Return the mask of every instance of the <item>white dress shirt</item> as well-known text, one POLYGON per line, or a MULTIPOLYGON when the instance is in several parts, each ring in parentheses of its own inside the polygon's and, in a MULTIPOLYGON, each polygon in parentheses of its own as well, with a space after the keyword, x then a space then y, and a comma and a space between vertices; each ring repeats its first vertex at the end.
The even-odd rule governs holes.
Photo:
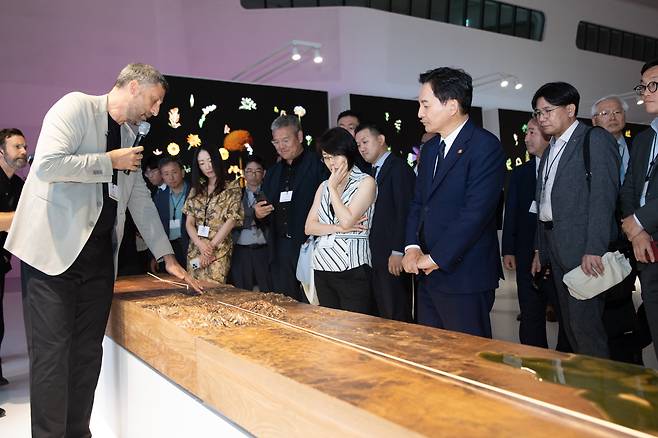
POLYGON ((552 137, 550 143, 550 148, 548 156, 545 163, 541 177, 542 179, 542 189, 540 194, 539 213, 539 220, 545 222, 553 220, 551 200, 551 195, 559 162, 568 143, 579 122, 576 119, 559 138, 552 137))

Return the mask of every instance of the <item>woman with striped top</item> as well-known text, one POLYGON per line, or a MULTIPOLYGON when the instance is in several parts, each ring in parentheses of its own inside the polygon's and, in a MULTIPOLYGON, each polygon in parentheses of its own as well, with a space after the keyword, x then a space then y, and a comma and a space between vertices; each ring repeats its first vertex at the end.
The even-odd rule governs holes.
POLYGON ((369 245, 369 226, 373 215, 376 196, 376 182, 372 177, 360 171, 354 163, 359 154, 356 142, 349 132, 342 128, 334 128, 329 130, 318 139, 324 163, 331 172, 330 177, 319 186, 305 225, 305 234, 317 236, 313 259, 314 279, 320 305, 333 308, 369 314, 374 311, 374 300, 370 284, 371 256, 369 245))

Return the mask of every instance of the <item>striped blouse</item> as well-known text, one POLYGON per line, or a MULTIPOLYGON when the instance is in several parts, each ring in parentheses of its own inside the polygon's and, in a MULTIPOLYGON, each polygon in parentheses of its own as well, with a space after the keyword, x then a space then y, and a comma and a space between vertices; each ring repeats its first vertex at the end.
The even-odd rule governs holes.
MULTIPOLYGON (((366 227, 365 231, 345 233, 338 233, 325 236, 316 237, 316 245, 313 254, 313 266, 314 270, 337 272, 353 269, 365 264, 371 266, 371 254, 369 244, 369 232, 371 220, 373 216, 375 201, 368 208, 364 214, 367 218, 363 223, 366 227)), ((341 197, 343 203, 348 207, 352 198, 356 193, 360 182, 369 176, 360 171, 357 166, 353 166, 348 177, 348 181, 341 197)), ((319 212, 319 222, 323 224, 336 224, 340 221, 334 215, 330 200, 330 195, 326 180, 323 185, 319 212)))

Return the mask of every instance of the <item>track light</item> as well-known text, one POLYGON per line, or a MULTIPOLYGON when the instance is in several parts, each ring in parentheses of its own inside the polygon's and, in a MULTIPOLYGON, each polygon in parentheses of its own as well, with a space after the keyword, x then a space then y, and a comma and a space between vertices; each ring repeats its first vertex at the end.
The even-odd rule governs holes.
POLYGON ((298 48, 295 46, 293 46, 292 51, 291 59, 294 61, 298 61, 301 59, 301 55, 299 52, 298 48))
POLYGON ((523 84, 519 82, 516 82, 515 87, 514 85, 515 90, 520 90, 523 86, 523 84))
POLYGON ((640 98, 641 99, 638 99, 636 103, 638 104, 636 105, 642 105, 644 102, 644 100, 640 98))
POLYGON ((314 63, 319 64, 323 62, 323 58, 320 53, 319 50, 320 49, 315 49, 314 57, 313 59, 314 63))
POLYGON ((502 88, 506 88, 509 84, 509 81, 507 79, 503 79, 500 83, 500 85, 502 88))

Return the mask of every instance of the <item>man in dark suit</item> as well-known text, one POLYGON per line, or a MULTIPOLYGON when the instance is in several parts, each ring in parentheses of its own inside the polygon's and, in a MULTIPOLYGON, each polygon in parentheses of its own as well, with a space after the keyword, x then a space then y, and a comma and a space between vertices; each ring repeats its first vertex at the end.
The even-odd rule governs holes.
POLYGON ((405 273, 402 267, 402 262, 405 240, 405 224, 414 190, 415 174, 404 160, 388 151, 385 137, 377 126, 368 123, 357 126, 355 136, 360 153, 366 162, 372 165, 372 174, 377 182, 377 197, 371 227, 369 240, 372 264, 372 285, 379 317, 410 322, 412 318, 412 299, 411 276, 405 273))
MULTIPOLYGON (((154 203, 158 211, 159 216, 174 251, 178 263, 182 266, 187 266, 187 254, 189 242, 189 237, 185 225, 186 215, 182 213, 183 207, 190 191, 190 186, 184 179, 184 171, 181 162, 173 158, 165 157, 160 160, 158 168, 161 175, 166 186, 163 190, 158 190, 153 196, 154 203)), ((162 264, 160 271, 164 271, 164 264, 162 264)))
POLYGON ((546 295, 533 287, 530 271, 533 257, 537 216, 533 202, 535 197, 536 177, 539 161, 548 144, 548 138, 541 133, 538 122, 532 118, 527 124, 525 139, 526 148, 532 159, 513 170, 508 187, 505 204, 502 241, 503 264, 507 270, 516 270, 516 279, 518 298, 521 315, 519 331, 519 337, 522 344, 547 348, 546 323, 545 313, 548 300, 546 295))
MULTIPOLYGON (((641 82, 635 89, 644 101, 645 110, 654 117, 650 128, 640 133, 633 141, 633 153, 620 194, 621 207, 624 218, 622 224, 623 231, 631 242, 638 265, 639 275, 642 288, 642 297, 651 334, 655 346, 658 339, 658 267, 655 241, 658 241, 658 179, 656 169, 658 162, 658 77, 658 58, 643 65, 641 72, 641 82)), ((654 349, 658 358, 658 347, 654 349)))
POLYGON ((267 223, 268 234, 267 239, 270 250, 270 269, 274 291, 285 294, 299 301, 306 301, 296 277, 296 269, 300 247, 307 237, 304 232, 305 221, 314 199, 315 193, 321 182, 328 178, 328 170, 314 151, 305 149, 303 145, 304 137, 298 117, 293 115, 286 115, 276 118, 272 124, 272 142, 281 159, 267 171, 263 184, 263 189, 266 199, 257 203, 254 208, 256 218, 267 223))
POLYGON ((544 134, 553 136, 541 160, 535 198, 538 206, 538 252, 534 257, 532 271, 536 273, 540 269, 541 261, 550 261, 564 326, 569 342, 575 353, 609 358, 607 337, 602 318, 606 294, 583 300, 574 298, 562 280, 564 274, 579 266, 587 276, 597 276, 603 273, 602 255, 608 250, 609 243, 617 238, 617 228, 614 216, 619 183, 620 158, 614 138, 604 129, 593 129, 590 134, 590 178, 586 177, 583 149, 585 135, 589 128, 576 120, 580 96, 578 92, 572 85, 563 82, 547 83, 539 88, 532 99, 534 114, 544 134))
POLYGON ((402 263, 407 273, 425 273, 419 284, 418 303, 418 323, 486 337, 492 337, 489 313, 494 303, 494 292, 502 275, 496 227, 496 209, 503 184, 505 156, 500 142, 493 134, 474 125, 469 119, 472 96, 472 78, 464 71, 443 67, 420 74, 419 116, 427 132, 439 133, 423 147, 415 192, 407 222, 405 255, 402 263))

